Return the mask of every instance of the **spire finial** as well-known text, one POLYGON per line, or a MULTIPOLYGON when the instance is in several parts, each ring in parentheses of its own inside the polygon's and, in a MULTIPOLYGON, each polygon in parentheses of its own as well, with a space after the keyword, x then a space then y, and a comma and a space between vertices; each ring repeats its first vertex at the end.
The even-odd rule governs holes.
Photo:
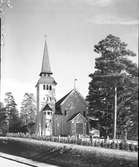
POLYGON ((44 34, 45 41, 47 38, 47 34, 44 34))
POLYGON ((75 77, 74 82, 74 89, 76 89, 76 85, 77 79, 75 77))

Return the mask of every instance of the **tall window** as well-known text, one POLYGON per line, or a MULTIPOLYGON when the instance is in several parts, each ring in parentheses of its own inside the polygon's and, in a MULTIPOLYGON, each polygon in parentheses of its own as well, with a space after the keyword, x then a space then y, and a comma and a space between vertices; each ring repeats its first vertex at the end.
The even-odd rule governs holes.
POLYGON ((51 112, 48 111, 48 115, 51 115, 51 112))
POLYGON ((65 117, 67 114, 67 110, 65 110, 64 113, 65 117))
POLYGON ((45 85, 44 83, 43 88, 43 90, 52 90, 52 86, 50 85, 45 85))

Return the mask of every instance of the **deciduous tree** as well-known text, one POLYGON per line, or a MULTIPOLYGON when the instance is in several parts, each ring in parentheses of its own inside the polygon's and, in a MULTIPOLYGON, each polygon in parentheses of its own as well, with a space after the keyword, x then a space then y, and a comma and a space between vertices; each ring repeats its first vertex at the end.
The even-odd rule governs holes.
POLYGON ((20 116, 22 120, 24 125, 27 126, 29 131, 31 130, 34 125, 36 120, 36 104, 34 99, 34 95, 31 93, 25 93, 21 106, 21 111, 20 116))

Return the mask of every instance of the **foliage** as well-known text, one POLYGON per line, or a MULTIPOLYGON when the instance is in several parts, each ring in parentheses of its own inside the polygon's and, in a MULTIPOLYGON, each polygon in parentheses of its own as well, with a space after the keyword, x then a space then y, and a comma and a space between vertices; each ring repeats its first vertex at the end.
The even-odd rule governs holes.
POLYGON ((8 115, 9 123, 9 131, 12 132, 17 132, 20 124, 19 116, 18 111, 16 107, 17 105, 13 96, 12 92, 7 92, 5 95, 5 105, 6 103, 5 107, 8 115))
MULTIPOLYGON (((118 137, 125 136, 126 132, 130 132, 135 128, 137 132, 137 110, 138 100, 137 96, 138 92, 137 86, 138 87, 137 79, 138 75, 138 69, 136 64, 129 60, 129 56, 135 56, 135 53, 127 49, 127 43, 121 42, 120 38, 112 35, 108 35, 105 39, 99 42, 94 47, 94 51, 100 55, 95 61, 95 65, 96 71, 92 74, 89 75, 91 79, 89 86, 89 90, 87 98, 89 105, 89 115, 97 117, 99 119, 99 123, 98 127, 100 130, 102 136, 108 136, 113 137, 113 133, 114 111, 114 98, 115 92, 114 88, 117 87, 118 95, 118 116, 117 120, 118 128, 117 126, 118 134, 117 132, 118 137)), ((133 134, 136 136, 138 134, 133 134)))
POLYGON ((21 106, 21 110, 20 117, 23 122, 23 125, 28 127, 28 132, 29 130, 31 134, 32 133, 34 132, 34 126, 36 118, 36 107, 34 97, 35 96, 31 93, 25 93, 21 106))
POLYGON ((4 105, 1 101, 0 103, 0 109, 5 107, 4 106, 4 105))
POLYGON ((6 135, 8 131, 9 125, 8 115, 6 111, 6 108, 4 108, 3 104, 1 108, 0 106, 0 130, 1 132, 0 133, 5 136, 6 135))

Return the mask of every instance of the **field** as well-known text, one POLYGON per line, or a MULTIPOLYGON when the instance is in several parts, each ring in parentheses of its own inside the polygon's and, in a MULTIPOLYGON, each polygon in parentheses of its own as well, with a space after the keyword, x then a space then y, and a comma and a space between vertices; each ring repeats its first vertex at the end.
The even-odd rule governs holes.
POLYGON ((0 140, 0 152, 3 152, 11 154, 20 156, 34 160, 42 162, 54 164, 65 167, 118 167, 137 167, 138 163, 138 154, 135 152, 130 152, 119 150, 101 148, 95 147, 83 146, 72 144, 59 143, 47 141, 40 141, 32 139, 5 137, 1 137, 0 140))

